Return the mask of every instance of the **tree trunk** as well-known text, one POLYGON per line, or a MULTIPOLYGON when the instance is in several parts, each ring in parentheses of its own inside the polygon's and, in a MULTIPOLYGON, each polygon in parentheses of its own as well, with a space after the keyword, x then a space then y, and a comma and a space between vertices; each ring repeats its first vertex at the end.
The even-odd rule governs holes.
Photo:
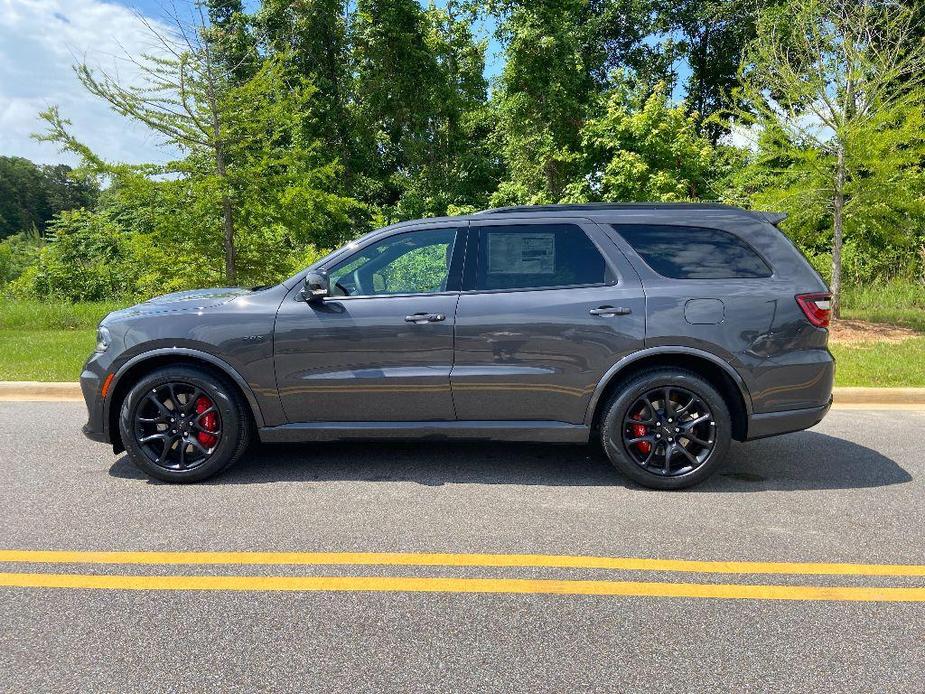
POLYGON ((233 210, 231 201, 227 195, 223 195, 222 200, 224 231, 225 275, 228 286, 234 286, 237 284, 236 275, 236 252, 234 242, 233 210))
MULTIPOLYGON (((236 282, 236 252, 234 242, 234 232, 233 209, 232 203, 226 192, 222 192, 222 202, 221 200, 223 217, 225 269, 226 281, 228 286, 234 286, 236 282)), ((226 183, 226 173, 224 155, 221 145, 217 143, 215 151, 216 172, 222 180, 223 187, 226 183)))
POLYGON ((840 305, 841 287, 844 204, 845 172, 845 159, 843 147, 840 143, 837 154, 834 197, 834 231, 833 235, 831 285, 832 297, 832 314, 835 319, 840 318, 840 305))

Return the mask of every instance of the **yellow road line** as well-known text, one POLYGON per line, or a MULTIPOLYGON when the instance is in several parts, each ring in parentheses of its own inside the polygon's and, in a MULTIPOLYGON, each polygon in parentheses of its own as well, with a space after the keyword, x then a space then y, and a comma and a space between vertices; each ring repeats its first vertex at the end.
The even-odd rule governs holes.
POLYGON ((223 564, 254 565, 354 565, 553 568, 741 574, 847 575, 862 576, 925 576, 925 565, 716 561, 529 554, 378 553, 320 552, 156 552, 21 550, 0 550, 0 562, 98 564, 190 565, 223 564))
POLYGON ((419 577, 350 577, 214 576, 142 576, 24 573, 0 573, 0 587, 132 590, 213 591, 339 591, 542 594, 775 600, 910 602, 925 602, 925 587, 850 587, 718 584, 569 580, 419 577))

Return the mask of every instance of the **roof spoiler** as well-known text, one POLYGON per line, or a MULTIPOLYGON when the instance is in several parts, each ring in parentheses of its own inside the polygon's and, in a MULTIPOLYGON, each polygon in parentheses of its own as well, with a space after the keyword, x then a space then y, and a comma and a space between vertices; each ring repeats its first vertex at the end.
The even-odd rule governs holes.
POLYGON ((777 212, 756 211, 752 213, 757 217, 764 220, 777 227, 788 217, 787 213, 777 212))

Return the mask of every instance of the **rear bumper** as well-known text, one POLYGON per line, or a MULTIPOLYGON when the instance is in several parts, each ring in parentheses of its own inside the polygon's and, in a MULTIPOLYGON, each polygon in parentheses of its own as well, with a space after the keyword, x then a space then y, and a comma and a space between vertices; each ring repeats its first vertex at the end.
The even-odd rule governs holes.
POLYGON ((801 409, 767 413, 752 414, 749 418, 746 440, 753 440, 803 430, 811 427, 820 422, 828 412, 832 404, 831 396, 829 400, 824 406, 801 409))

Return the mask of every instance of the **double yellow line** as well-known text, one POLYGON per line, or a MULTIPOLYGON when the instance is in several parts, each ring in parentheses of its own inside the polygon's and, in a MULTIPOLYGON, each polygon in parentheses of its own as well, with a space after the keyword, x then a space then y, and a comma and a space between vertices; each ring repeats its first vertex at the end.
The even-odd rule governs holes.
MULTIPOLYGON (((347 591, 540 594, 782 600, 887 601, 925 601, 925 587, 772 585, 729 583, 655 582, 601 580, 371 576, 270 576, 132 575, 49 573, 0 573, 0 587, 141 590, 283 591, 347 591)), ((525 554, 366 553, 318 552, 147 552, 0 550, 0 563, 124 565, 211 565, 296 566, 301 565, 520 568, 670 572, 703 574, 892 577, 925 577, 925 565, 762 562, 731 562, 525 554)))

